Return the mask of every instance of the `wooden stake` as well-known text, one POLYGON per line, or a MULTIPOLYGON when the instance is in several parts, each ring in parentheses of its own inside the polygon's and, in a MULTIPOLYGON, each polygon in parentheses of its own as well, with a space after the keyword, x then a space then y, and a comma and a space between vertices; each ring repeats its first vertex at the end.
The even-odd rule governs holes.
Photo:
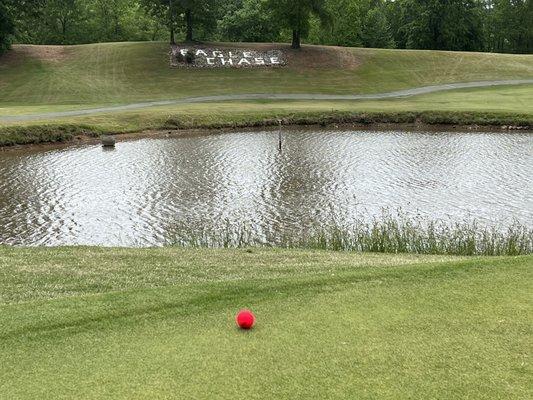
POLYGON ((279 124, 279 133, 278 137, 279 147, 279 152, 283 151, 282 150, 282 121, 280 120, 278 120, 279 124))

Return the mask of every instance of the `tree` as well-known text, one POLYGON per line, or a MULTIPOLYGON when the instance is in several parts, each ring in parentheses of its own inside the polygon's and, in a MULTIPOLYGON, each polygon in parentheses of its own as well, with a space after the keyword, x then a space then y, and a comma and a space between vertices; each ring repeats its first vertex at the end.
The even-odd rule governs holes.
POLYGON ((155 40, 159 38, 159 32, 162 27, 159 20, 150 16, 140 5, 138 0, 85 0, 88 9, 86 15, 87 25, 84 33, 90 41, 107 42, 111 41, 146 40, 155 40))
POLYGON ((0 0, 0 55, 4 52, 9 49, 10 44, 11 40, 11 36, 15 33, 14 23, 11 12, 8 8, 7 4, 0 0))
POLYGON ((316 18, 312 18, 312 25, 308 37, 311 42, 319 44, 346 46, 353 47, 362 46, 361 31, 362 31, 363 21, 368 9, 368 0, 327 0, 326 5, 327 11, 329 15, 330 23, 325 29, 316 18))
POLYGON ((85 6, 87 5, 80 0, 47 0, 42 9, 42 20, 45 24, 40 24, 38 31, 40 40, 38 42, 60 44, 71 44, 83 41, 85 30, 77 23, 82 23, 86 21, 85 14, 85 6))
POLYGON ((133 40, 162 40, 170 32, 170 42, 201 40, 262 41, 271 42, 288 39, 292 34, 292 46, 298 49, 304 36, 310 43, 349 46, 388 47, 451 50, 533 53, 533 0, 0 0, 0 51, 4 51, 9 42, 40 44, 69 44, 133 40))
POLYGON ((196 26, 200 26, 206 31, 213 31, 216 26, 216 10, 217 0, 142 0, 144 8, 154 16, 164 22, 168 27, 170 31, 170 39, 171 43, 175 43, 175 33, 177 29, 185 29, 185 41, 193 41, 195 37, 194 30, 196 26))
POLYGON ((301 48, 301 39, 309 34, 311 14, 320 19, 322 24, 328 24, 330 21, 326 6, 326 0, 269 0, 267 4, 273 11, 277 18, 284 26, 292 31, 292 48, 297 49, 301 48))
POLYGON ((176 15, 177 13, 176 2, 171 0, 141 0, 141 4, 144 9, 154 18, 160 21, 164 25, 166 26, 169 31, 170 35, 170 43, 175 45, 175 33, 177 26, 177 19, 176 15))
POLYGON ((526 31, 525 34, 525 40, 526 46, 525 44, 524 52, 529 54, 533 53, 533 27, 531 23, 533 20, 533 0, 526 0, 526 4, 525 11, 523 15, 524 22, 523 27, 524 25, 526 31))
POLYGON ((35 31, 39 21, 39 19, 42 14, 42 10, 45 0, 0 0, 1 8, 6 11, 0 11, 0 20, 2 18, 6 27, 9 21, 12 33, 3 38, 5 39, 10 37, 14 41, 20 38, 25 42, 31 42, 30 35, 29 33, 35 31))
POLYGON ((122 22, 122 17, 126 12, 127 0, 93 0, 93 7, 94 16, 93 20, 95 25, 99 27, 99 41, 120 40, 122 39, 122 33, 123 29, 122 22))
POLYGON ((361 35, 365 47, 382 48, 394 48, 395 44, 392 36, 390 27, 385 13, 382 8, 377 7, 372 9, 367 13, 361 35))
POLYGON ((406 47, 410 48, 465 51, 476 51, 484 49, 483 10, 483 3, 479 0, 398 0, 399 6, 405 8, 403 23, 406 35, 406 47))
POLYGON ((243 0, 239 6, 231 10, 226 11, 220 21, 219 28, 221 37, 233 41, 258 42, 264 41, 273 42, 279 38, 279 27, 271 11, 265 5, 265 0, 243 0))
POLYGON ((533 53, 533 0, 491 0, 487 2, 486 12, 487 40, 487 47, 489 51, 523 53, 533 53))
POLYGON ((194 41, 199 34, 200 29, 203 35, 199 35, 205 37, 214 32, 216 29, 218 13, 218 9, 220 6, 220 0, 174 0, 178 2, 178 10, 181 10, 180 16, 181 16, 182 25, 185 29, 185 41, 189 42, 194 41))

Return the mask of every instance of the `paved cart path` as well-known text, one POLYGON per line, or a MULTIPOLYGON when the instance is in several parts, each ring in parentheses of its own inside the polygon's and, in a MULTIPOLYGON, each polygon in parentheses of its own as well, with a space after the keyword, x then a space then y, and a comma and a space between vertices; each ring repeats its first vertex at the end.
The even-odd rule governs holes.
POLYGON ((150 107, 184 104, 227 101, 252 100, 365 100, 397 98, 457 89, 489 87, 495 86, 529 84, 533 84, 533 79, 524 79, 520 80, 503 80, 470 82, 435 85, 376 94, 348 95, 306 94, 240 94, 193 97, 172 100, 150 101, 113 106, 57 112, 53 112, 10 116, 0 116, 0 122, 4 122, 29 121, 33 120, 90 115, 142 109, 150 107))

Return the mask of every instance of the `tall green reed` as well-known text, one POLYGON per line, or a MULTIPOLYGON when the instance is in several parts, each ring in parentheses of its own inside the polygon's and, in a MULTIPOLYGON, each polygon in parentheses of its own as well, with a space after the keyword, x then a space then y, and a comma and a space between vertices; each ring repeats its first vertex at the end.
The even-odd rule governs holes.
POLYGON ((315 249, 383 253, 403 253, 449 255, 481 255, 488 256, 533 254, 533 230, 516 221, 504 228, 482 226, 476 221, 455 222, 437 221, 427 221, 420 217, 409 217, 400 213, 394 214, 383 212, 381 216, 369 220, 359 219, 347 226, 341 224, 333 220, 327 223, 315 225, 298 230, 290 229, 283 234, 261 233, 251 222, 235 225, 228 223, 220 229, 200 228, 183 232, 174 244, 179 246, 217 248, 270 247, 315 249))

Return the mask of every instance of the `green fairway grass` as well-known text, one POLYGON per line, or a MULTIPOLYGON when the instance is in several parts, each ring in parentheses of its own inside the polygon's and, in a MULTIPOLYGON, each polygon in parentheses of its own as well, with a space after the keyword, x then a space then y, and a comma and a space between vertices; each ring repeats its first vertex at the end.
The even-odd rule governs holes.
POLYGON ((405 399, 414 398, 523 399, 532 397, 531 367, 533 264, 532 256, 479 258, 442 256, 382 255, 302 250, 249 249, 229 250, 183 249, 3 248, 0 255, 0 398, 242 399, 405 399), (255 330, 243 333, 234 327, 234 314, 242 307, 251 307, 259 319, 255 330))

